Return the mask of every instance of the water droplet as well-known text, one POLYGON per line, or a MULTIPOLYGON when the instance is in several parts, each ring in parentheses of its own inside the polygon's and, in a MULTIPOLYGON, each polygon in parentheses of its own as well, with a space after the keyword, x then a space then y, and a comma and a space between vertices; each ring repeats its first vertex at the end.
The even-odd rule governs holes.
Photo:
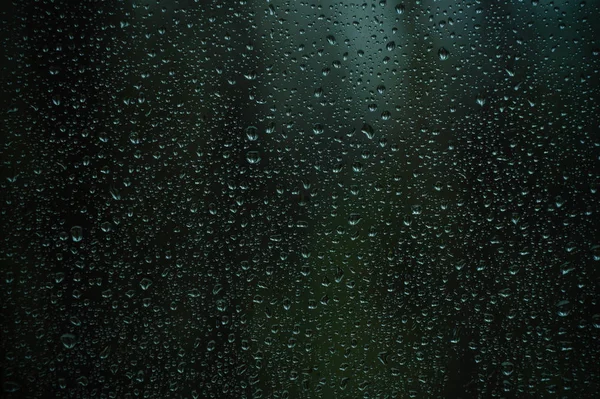
POLYGON ((373 139, 374 135, 374 130, 372 126, 366 123, 364 123, 360 131, 368 137, 366 138, 373 139))
POLYGON ((101 359, 105 359, 109 356, 110 352, 110 346, 107 345, 101 352, 99 356, 100 356, 101 359))
POLYGON ((449 57, 450 53, 449 52, 446 48, 442 47, 438 50, 438 56, 441 61, 446 61, 449 57))
POLYGON ((514 364, 510 362, 506 361, 508 362, 503 362, 501 365, 502 369, 502 373, 506 376, 510 376, 514 371, 514 364))
POLYGON ((70 349, 74 348, 77 343, 77 339, 75 335, 68 333, 66 333, 61 336, 61 341, 65 348, 70 349))
POLYGON ((101 230, 106 233, 108 233, 112 231, 112 227, 111 223, 107 221, 108 222, 103 222, 101 225, 101 230))
POLYGON ((286 311, 290 309, 291 307, 291 300, 288 298, 284 298, 284 300, 282 302, 283 307, 286 311))
POLYGON ((151 280, 147 278, 143 278, 139 283, 142 290, 148 290, 151 285, 153 284, 152 280, 151 280))
POLYGON ((258 138, 258 128, 254 126, 250 126, 248 127, 247 127, 245 132, 247 137, 249 141, 256 141, 258 138))
POLYGON ((19 383, 12 381, 5 381, 3 385, 3 391, 7 393, 13 393, 18 391, 21 389, 21 385, 19 383))
POLYGON ((361 215, 357 213, 351 213, 349 217, 348 221, 351 226, 354 226, 358 224, 362 219, 361 215))
POLYGON ((211 352, 212 351, 214 350, 216 346, 216 342, 213 340, 212 340, 208 342, 207 347, 207 351, 211 352))
POLYGON ((265 133, 268 134, 273 134, 275 132, 276 128, 276 124, 274 122, 270 122, 266 129, 265 128, 265 133))
POLYGON ((562 300, 556 304, 558 316, 562 317, 566 317, 567 316, 571 313, 572 307, 572 306, 569 300, 562 300))
POLYGON ((249 164, 258 164, 261 160, 260 153, 257 151, 248 151, 246 155, 246 158, 249 164))
POLYGON ((592 324, 594 328, 600 329, 600 314, 594 314, 592 317, 592 324))
POLYGON ((313 126, 313 132, 315 135, 319 135, 324 133, 324 127, 319 123, 318 123, 313 126))
POLYGON ((82 240, 83 236, 83 228, 80 226, 73 226, 70 231, 71 233, 72 240, 75 242, 79 242, 82 240))

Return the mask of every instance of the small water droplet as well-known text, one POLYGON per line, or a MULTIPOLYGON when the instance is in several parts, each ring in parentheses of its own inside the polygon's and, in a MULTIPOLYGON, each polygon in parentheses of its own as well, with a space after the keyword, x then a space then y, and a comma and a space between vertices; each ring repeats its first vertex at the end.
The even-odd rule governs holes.
POLYGON ((83 238, 83 228, 80 226, 73 226, 70 231, 71 233, 72 240, 75 242, 80 242, 83 238))
POLYGON ((152 280, 151 280, 147 278, 143 278, 140 282, 140 286, 142 289, 143 290, 148 290, 151 285, 153 284, 152 280))
POLYGON ((438 50, 438 56, 441 61, 445 61, 449 58, 450 54, 448 50, 446 48, 442 47, 438 50))
POLYGON ((246 155, 246 160, 247 160, 249 164, 253 164, 254 165, 260 163, 261 159, 260 154, 258 151, 248 151, 246 155))
POLYGON ((75 335, 68 333, 66 333, 61 336, 61 341, 65 348, 70 349, 74 348, 77 342, 77 339, 75 335))
POLYGON ((253 126, 248 126, 250 127, 247 127, 245 132, 247 137, 249 141, 256 141, 258 138, 258 131, 257 127, 253 126))
POLYGON ((360 131, 368 137, 366 138, 373 139, 374 135, 374 130, 372 126, 366 123, 364 123, 360 131))

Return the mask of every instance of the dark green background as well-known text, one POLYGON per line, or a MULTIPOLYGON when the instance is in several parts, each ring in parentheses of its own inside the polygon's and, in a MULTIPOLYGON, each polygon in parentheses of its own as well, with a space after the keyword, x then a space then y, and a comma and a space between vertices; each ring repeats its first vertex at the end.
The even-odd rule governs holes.
POLYGON ((597 1, 462 1, 349 2, 343 1, 39 1, 2 3, 2 212, 1 281, 2 397, 11 398, 594 398, 598 393, 600 239, 598 234, 599 132, 598 102, 600 6, 597 1), (71 239, 72 226, 82 227, 82 241, 71 239))

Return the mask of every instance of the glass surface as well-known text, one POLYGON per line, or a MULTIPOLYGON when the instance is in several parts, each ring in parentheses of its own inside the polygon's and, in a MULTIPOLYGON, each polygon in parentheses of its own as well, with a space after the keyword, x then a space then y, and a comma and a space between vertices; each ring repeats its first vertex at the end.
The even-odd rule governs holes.
POLYGON ((9 0, 1 2, 2 78, 0 301, 2 398, 281 398, 600 398, 600 237, 599 233, 600 119, 600 2, 595 0, 452 1, 448 0, 365 1, 137 0, 9 0))

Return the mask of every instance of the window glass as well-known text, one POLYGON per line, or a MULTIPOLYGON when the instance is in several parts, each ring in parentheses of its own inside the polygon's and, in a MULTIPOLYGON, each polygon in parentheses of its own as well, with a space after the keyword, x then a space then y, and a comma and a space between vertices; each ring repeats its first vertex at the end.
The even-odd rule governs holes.
POLYGON ((592 398, 599 393, 600 329, 599 138, 600 5, 599 1, 293 0, 7 0, 0 5, 2 52, 1 217, 0 274, 2 398, 340 398, 592 398))

